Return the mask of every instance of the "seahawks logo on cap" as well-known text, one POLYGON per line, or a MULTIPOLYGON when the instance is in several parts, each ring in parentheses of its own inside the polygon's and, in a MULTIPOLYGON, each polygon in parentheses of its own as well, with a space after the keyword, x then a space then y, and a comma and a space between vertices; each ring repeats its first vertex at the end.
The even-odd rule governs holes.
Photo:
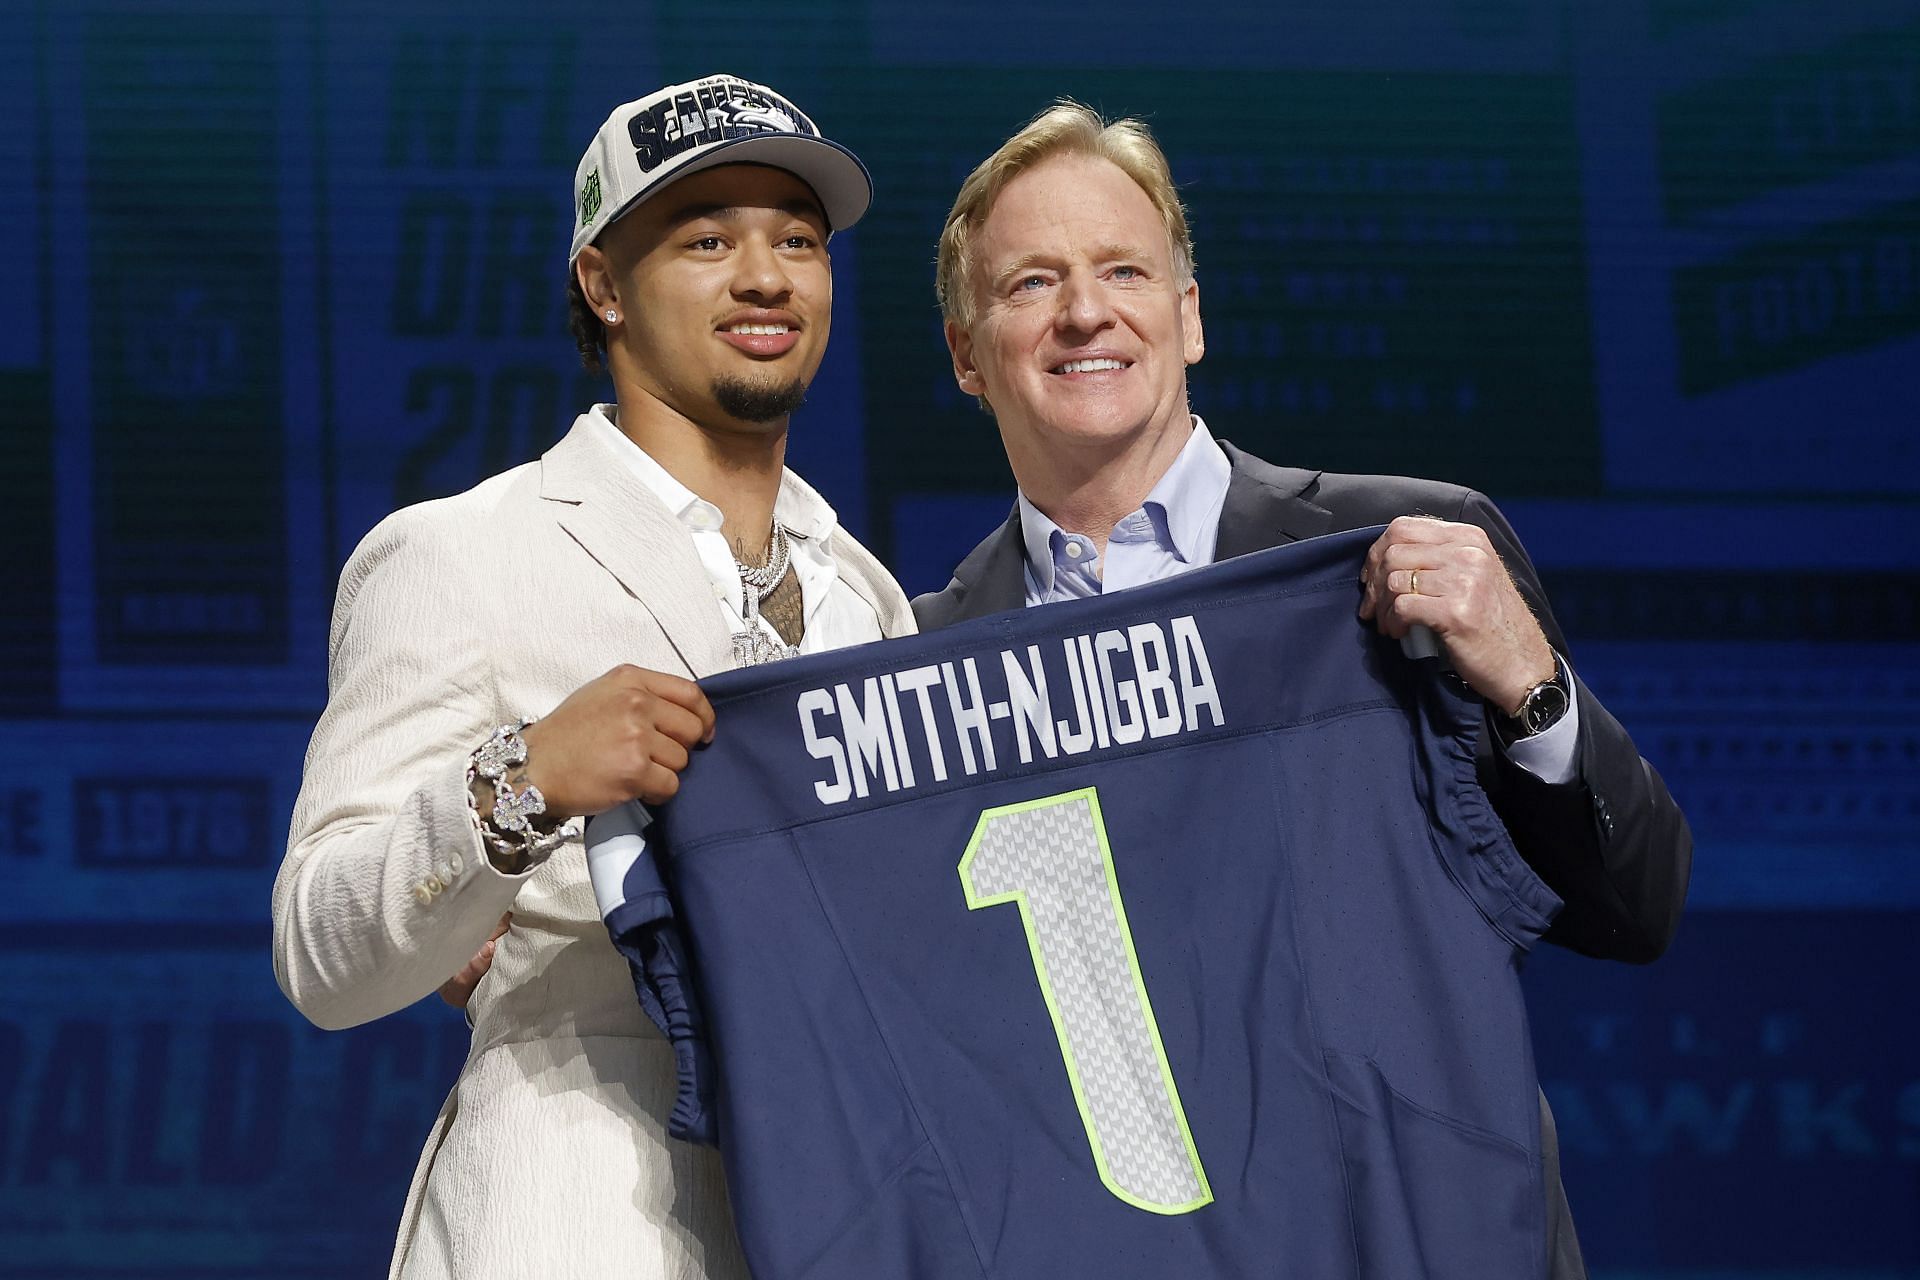
POLYGON ((588 176, 583 186, 580 198, 580 225, 584 227, 590 224, 601 207, 602 201, 600 175, 597 167, 588 176))
POLYGON ((716 79, 642 107, 629 121, 628 129, 640 170, 647 173, 690 150, 732 139, 770 133, 818 137, 818 131, 797 108, 779 96, 740 81, 716 79))

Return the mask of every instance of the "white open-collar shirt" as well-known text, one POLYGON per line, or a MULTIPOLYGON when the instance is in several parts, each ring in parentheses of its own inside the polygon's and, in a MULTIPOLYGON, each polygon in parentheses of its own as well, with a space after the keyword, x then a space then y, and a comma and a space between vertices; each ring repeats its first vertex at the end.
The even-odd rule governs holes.
MULTIPOLYGON (((804 629, 799 651, 809 654, 882 638, 881 623, 872 606, 844 581, 824 545, 838 524, 834 509, 806 483, 787 470, 775 501, 774 516, 789 532, 791 565, 802 593, 804 629)), ((686 527, 731 635, 744 630, 743 588, 720 510, 683 485, 615 425, 613 406, 599 404, 589 416, 594 433, 686 527)), ((760 628, 775 642, 782 638, 763 615, 758 620, 760 628)))

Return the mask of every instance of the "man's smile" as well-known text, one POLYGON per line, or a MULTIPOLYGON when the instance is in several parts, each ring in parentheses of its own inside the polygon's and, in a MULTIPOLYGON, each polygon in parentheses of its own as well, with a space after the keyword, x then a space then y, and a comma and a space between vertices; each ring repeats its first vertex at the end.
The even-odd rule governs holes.
POLYGON ((797 319, 789 313, 764 309, 734 314, 715 329, 721 339, 745 354, 758 358, 776 358, 789 352, 799 342, 801 327, 797 319))
POLYGON ((1103 354, 1076 357, 1054 365, 1048 371, 1051 375, 1064 376, 1118 372, 1130 368, 1133 362, 1113 356, 1103 354))

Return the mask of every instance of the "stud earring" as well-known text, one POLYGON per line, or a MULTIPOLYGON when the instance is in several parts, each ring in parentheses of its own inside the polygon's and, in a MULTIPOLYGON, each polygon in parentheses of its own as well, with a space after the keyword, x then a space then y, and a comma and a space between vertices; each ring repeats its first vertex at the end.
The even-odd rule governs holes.
POLYGON ((609 324, 616 323, 618 318, 617 312, 613 309, 609 308, 605 313, 606 320, 609 324))

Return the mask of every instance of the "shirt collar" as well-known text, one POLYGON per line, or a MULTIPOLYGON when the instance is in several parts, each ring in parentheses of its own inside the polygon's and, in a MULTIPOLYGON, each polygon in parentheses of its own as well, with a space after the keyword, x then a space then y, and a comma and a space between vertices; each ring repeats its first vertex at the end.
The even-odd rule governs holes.
MULTIPOLYGON (((1209 563, 1212 559, 1219 515, 1231 477, 1231 464, 1198 415, 1191 415, 1192 431, 1180 453, 1157 481, 1139 510, 1146 515, 1161 546, 1188 565, 1209 563)), ((1053 591, 1057 557, 1065 544, 1066 534, 1021 492, 1016 496, 1028 569, 1044 594, 1053 591)))
POLYGON ((1052 591, 1055 572, 1055 542, 1064 536, 1058 526, 1035 507, 1023 491, 1018 491, 1017 499, 1026 563, 1029 572, 1037 583, 1043 596, 1052 591))
MULTIPOLYGON (((588 417, 595 434, 687 528, 697 531, 721 531, 724 519, 718 507, 703 499, 680 482, 615 425, 616 406, 596 405, 588 417)), ((775 503, 775 515, 790 532, 804 539, 824 539, 837 525, 837 516, 830 504, 792 471, 783 469, 782 484, 775 503)))
POLYGON ((1231 464, 1198 415, 1192 415, 1193 431, 1179 455, 1153 488, 1142 506, 1171 542, 1170 550, 1188 565, 1209 563, 1212 559, 1219 515, 1231 478, 1231 464))

